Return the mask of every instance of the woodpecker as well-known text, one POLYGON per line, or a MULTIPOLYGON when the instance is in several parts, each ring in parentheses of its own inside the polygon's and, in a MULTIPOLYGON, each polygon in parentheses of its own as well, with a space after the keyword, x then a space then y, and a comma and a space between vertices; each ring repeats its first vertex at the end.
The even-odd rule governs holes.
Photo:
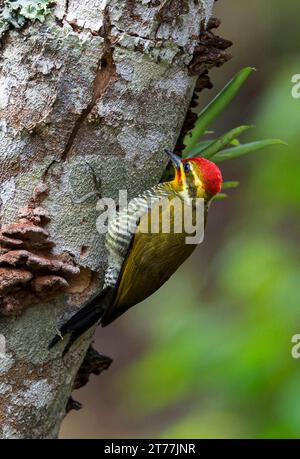
POLYGON ((104 287, 101 293, 93 298, 67 322, 61 328, 59 334, 55 336, 48 348, 51 348, 67 335, 71 336, 64 351, 64 355, 68 351, 72 344, 85 332, 98 322, 103 326, 108 325, 130 308, 144 300, 161 287, 190 255, 194 251, 196 244, 186 244, 186 234, 184 229, 180 232, 163 232, 161 226, 157 232, 145 231, 140 230, 148 225, 155 208, 159 205, 159 219, 162 220, 166 212, 172 215, 171 205, 173 198, 179 198, 184 205, 195 207, 195 198, 203 198, 205 206, 205 215, 213 197, 221 191, 222 183, 222 176, 220 170, 213 162, 201 157, 182 159, 173 152, 165 150, 174 166, 174 176, 173 180, 159 184, 150 189, 145 191, 131 201, 127 207, 119 211, 114 219, 109 223, 106 238, 106 247, 108 255, 108 265, 105 275, 104 287))

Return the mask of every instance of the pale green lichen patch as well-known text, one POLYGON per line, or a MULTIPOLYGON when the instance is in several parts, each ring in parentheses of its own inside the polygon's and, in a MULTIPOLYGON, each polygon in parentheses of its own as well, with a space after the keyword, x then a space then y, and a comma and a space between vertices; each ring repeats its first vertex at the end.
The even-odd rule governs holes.
POLYGON ((10 27, 18 28, 22 27, 28 20, 33 22, 37 21, 44 22, 51 12, 51 8, 56 2, 52 0, 4 0, 0 2, 0 38, 10 27))

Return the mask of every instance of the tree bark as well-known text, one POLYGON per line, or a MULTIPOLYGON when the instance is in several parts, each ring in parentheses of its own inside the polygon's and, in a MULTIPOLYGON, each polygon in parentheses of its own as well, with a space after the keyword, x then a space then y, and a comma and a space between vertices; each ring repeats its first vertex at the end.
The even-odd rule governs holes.
POLYGON ((96 231, 97 212, 96 203, 100 196, 117 198, 119 189, 128 189, 129 198, 158 182, 166 165, 163 149, 175 146, 192 97, 196 79, 189 71, 196 47, 201 26, 211 15, 213 0, 107 0, 58 0, 53 9, 53 15, 43 24, 28 21, 22 29, 9 29, 2 38, 0 69, 0 214, 1 218, 0 299, 0 332, 5 338, 7 351, 0 356, 0 437, 5 438, 57 438, 76 375, 92 339, 92 332, 88 332, 65 357, 61 358, 62 344, 48 352, 48 345, 57 330, 57 324, 63 322, 101 287, 106 261, 103 239, 96 231))

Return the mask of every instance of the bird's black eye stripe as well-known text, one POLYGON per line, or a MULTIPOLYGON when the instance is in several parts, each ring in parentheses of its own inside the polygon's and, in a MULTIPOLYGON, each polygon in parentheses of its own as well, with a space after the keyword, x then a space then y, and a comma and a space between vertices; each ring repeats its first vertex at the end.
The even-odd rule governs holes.
POLYGON ((190 172, 191 168, 191 166, 189 162, 187 162, 186 164, 185 162, 184 169, 185 172, 190 172))

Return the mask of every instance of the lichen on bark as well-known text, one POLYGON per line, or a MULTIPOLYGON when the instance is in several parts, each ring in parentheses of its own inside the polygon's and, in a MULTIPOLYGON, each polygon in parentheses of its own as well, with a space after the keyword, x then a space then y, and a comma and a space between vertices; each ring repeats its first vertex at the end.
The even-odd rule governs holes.
POLYGON ((27 21, 35 21, 44 22, 51 13, 51 7, 56 2, 52 0, 2 0, 0 3, 0 38, 4 35, 6 31, 13 27, 18 29, 25 25, 27 21))

